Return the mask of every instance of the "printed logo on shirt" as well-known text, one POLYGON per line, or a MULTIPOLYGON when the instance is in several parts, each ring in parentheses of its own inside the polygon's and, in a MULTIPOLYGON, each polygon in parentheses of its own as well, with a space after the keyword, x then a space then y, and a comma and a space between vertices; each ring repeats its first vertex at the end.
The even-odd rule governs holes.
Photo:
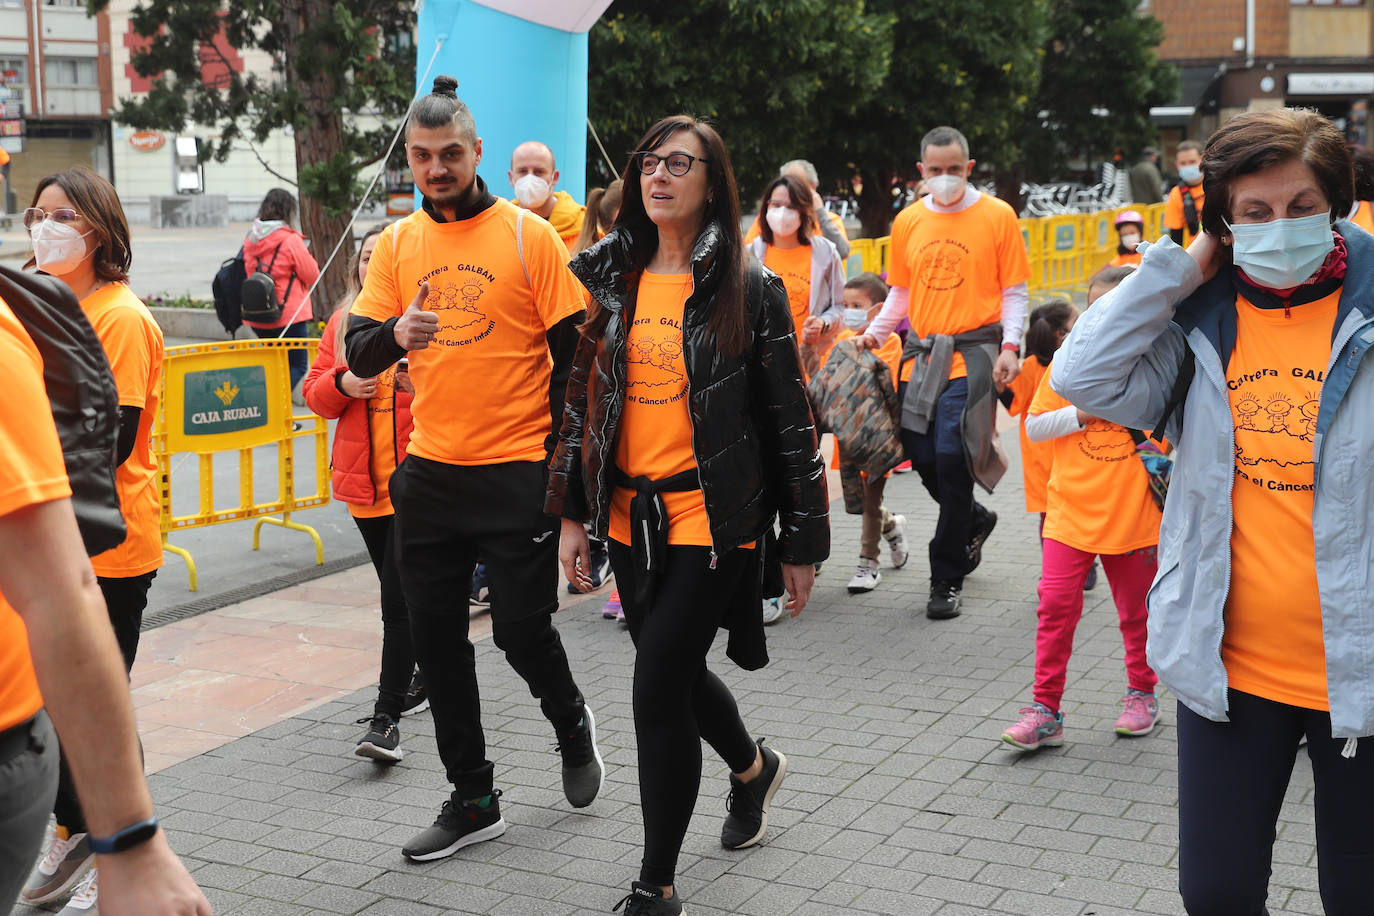
POLYGON ((945 291, 957 289, 965 282, 965 276, 962 266, 966 258, 970 257, 970 249, 964 244, 954 239, 946 238, 925 243, 918 253, 918 282, 930 290, 945 291))
POLYGON ((1080 451, 1086 456, 1096 461, 1105 462, 1116 462, 1126 460, 1133 457, 1136 451, 1135 445, 1129 434, 1120 427, 1100 418, 1092 418, 1085 426, 1079 444, 1080 451))
POLYGON ((681 324, 668 318, 661 318, 656 326, 651 318, 641 318, 634 321, 635 329, 627 347, 627 399, 649 406, 669 404, 681 400, 687 394, 687 380, 684 372, 681 324))
POLYGON ((396 373, 394 366, 387 369, 376 378, 377 387, 376 394, 367 402, 370 415, 389 414, 394 412, 394 402, 395 388, 394 381, 396 373))

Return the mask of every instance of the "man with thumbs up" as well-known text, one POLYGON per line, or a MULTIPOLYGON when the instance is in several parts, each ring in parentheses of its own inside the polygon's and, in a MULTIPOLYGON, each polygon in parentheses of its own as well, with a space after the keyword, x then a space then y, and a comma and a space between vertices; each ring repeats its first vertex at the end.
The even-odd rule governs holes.
POLYGON ((543 514, 547 453, 560 424, 566 381, 583 313, 582 289, 567 268, 567 250, 550 224, 491 194, 476 171, 483 149, 469 110, 455 96, 456 81, 439 76, 434 92, 418 101, 407 126, 407 160, 424 199, 420 210, 384 231, 375 246, 363 290, 352 307, 346 345, 349 366, 360 376, 374 375, 406 356, 415 393, 409 454, 391 479, 401 576, 419 663, 433 709, 438 749, 454 791, 433 826, 414 837, 402 850, 413 861, 433 860, 505 832, 481 723, 473 644, 468 639, 468 592, 475 562, 481 555, 489 577, 493 640, 527 684, 556 732, 566 798, 575 808, 590 805, 602 785, 603 767, 595 742, 595 721, 575 683, 551 615, 557 608, 559 522, 543 514))

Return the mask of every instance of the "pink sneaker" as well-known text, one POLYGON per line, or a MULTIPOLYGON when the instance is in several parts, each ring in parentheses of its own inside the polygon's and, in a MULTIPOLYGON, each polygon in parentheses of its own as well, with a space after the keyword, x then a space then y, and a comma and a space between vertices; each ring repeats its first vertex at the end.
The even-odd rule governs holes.
POLYGON ((1150 733, 1161 718, 1157 698, 1151 693, 1130 689, 1123 700, 1123 712, 1115 724, 1115 733, 1125 736, 1142 736, 1150 733))
POLYGON ((1021 750, 1032 751, 1044 746, 1056 747, 1063 745, 1063 713, 1051 713, 1049 709, 1041 703, 1035 702, 1029 707, 1020 709, 1021 719, 1001 734, 1003 741, 1021 750))

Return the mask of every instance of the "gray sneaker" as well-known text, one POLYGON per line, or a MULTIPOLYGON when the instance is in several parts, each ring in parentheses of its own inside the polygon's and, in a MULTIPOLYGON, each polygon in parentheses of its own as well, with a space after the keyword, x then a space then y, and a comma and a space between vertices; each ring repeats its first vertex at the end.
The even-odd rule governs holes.
POLYGON ((571 732, 559 736, 557 747, 562 757, 562 779, 566 798, 573 807, 582 808, 592 804, 604 784, 604 764, 596 744, 596 729, 594 716, 590 707, 584 704, 582 721, 571 732))
POLYGON ((444 802, 440 813, 433 825, 413 837, 402 849, 402 854, 411 861, 431 861, 447 857, 460 849, 501 836, 507 830, 507 824, 501 816, 499 805, 500 790, 493 790, 486 806, 482 807, 474 801, 456 801, 452 798, 444 802))
POLYGON ((76 884, 81 881, 95 864, 94 854, 90 849, 86 833, 78 833, 63 841, 54 836, 47 850, 39 862, 20 895, 20 901, 29 904, 42 904, 56 900, 69 893, 76 884))

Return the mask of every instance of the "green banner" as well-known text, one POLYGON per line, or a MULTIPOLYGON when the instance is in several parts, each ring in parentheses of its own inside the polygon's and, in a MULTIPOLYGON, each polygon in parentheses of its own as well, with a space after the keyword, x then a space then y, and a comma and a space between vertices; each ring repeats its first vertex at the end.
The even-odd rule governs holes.
POLYGON ((186 373, 185 378, 184 430, 187 436, 213 435, 263 427, 268 423, 268 401, 265 366, 248 366, 186 373))

